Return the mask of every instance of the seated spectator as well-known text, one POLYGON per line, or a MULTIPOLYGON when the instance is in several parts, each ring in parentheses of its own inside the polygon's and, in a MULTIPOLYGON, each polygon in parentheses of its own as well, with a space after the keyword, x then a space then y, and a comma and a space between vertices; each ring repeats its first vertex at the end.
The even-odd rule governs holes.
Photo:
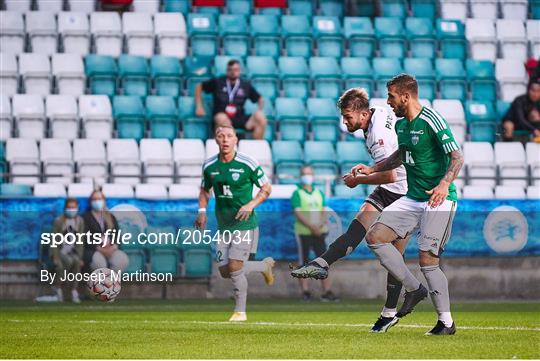
POLYGON ((540 78, 530 80, 528 86, 527 94, 519 96, 512 102, 511 106, 503 120, 503 128, 504 132, 503 137, 505 141, 518 141, 527 142, 532 137, 536 142, 540 142, 540 78))
MULTIPOLYGON (((56 278, 55 276, 56 283, 54 288, 59 302, 63 302, 63 293, 62 289, 63 283, 60 279, 63 278, 64 272, 71 273, 79 273, 83 264, 83 252, 84 246, 81 244, 71 244, 63 243, 57 247, 50 247, 50 256, 55 268, 56 278)), ((53 226, 53 233, 59 233, 66 234, 71 233, 75 234, 84 232, 85 228, 83 218, 78 215, 78 201, 73 198, 68 198, 65 202, 64 213, 55 219, 53 226)), ((73 303, 81 303, 77 289, 77 282, 74 281, 70 283, 71 289, 71 299, 73 303)))
POLYGON ((109 268, 115 271, 121 270, 122 271, 127 268, 129 260, 126 254, 118 248, 118 244, 110 244, 105 238, 105 230, 118 230, 119 228, 117 221, 113 214, 107 210, 106 205, 105 197, 101 191, 95 190, 90 197, 90 208, 83 216, 84 222, 86 227, 84 232, 98 233, 102 234, 104 242, 102 245, 85 244, 84 261, 90 265, 91 270, 102 268, 109 268))
POLYGON ((195 92, 196 110, 196 115, 200 117, 206 116, 203 104, 202 91, 206 93, 211 93, 213 98, 213 107, 212 112, 215 127, 222 126, 232 126, 236 129, 242 129, 253 132, 253 139, 263 139, 267 123, 267 120, 263 112, 264 104, 264 99, 251 84, 248 80, 241 79, 241 70, 239 61, 235 60, 230 60, 227 65, 226 76, 210 79, 202 83, 197 85, 195 92), (244 106, 247 99, 258 103, 258 110, 251 115, 245 114, 244 106))

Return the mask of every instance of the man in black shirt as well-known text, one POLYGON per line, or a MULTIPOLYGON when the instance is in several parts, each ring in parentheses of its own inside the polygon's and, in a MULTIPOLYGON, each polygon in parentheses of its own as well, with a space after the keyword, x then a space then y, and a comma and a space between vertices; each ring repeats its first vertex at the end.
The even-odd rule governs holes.
POLYGON ((253 139, 263 139, 267 122, 267 120, 263 112, 264 102, 263 98, 255 89, 249 81, 240 79, 241 69, 239 61, 235 60, 230 60, 227 65, 226 76, 217 78, 213 78, 197 85, 195 92, 196 110, 196 115, 202 117, 205 113, 201 92, 211 93, 213 98, 213 117, 215 127, 222 126, 232 126, 237 129, 244 129, 253 132, 253 139), (258 103, 258 110, 251 115, 245 114, 244 106, 247 99, 258 103))
POLYGON ((540 139, 540 78, 534 78, 529 82, 527 94, 516 97, 512 103, 510 108, 504 117, 503 121, 504 135, 503 134, 504 140, 509 141, 517 140, 518 134, 514 133, 527 133, 523 136, 525 143, 532 136, 533 139, 540 139))

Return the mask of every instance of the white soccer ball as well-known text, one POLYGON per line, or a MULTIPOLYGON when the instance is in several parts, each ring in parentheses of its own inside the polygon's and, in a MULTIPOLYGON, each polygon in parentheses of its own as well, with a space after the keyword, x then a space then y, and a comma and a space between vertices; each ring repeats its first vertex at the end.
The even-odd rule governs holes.
POLYGON ((99 268, 92 272, 87 284, 91 292, 97 300, 108 302, 113 302, 116 298, 120 292, 121 288, 120 280, 112 277, 112 271, 107 268, 99 268))

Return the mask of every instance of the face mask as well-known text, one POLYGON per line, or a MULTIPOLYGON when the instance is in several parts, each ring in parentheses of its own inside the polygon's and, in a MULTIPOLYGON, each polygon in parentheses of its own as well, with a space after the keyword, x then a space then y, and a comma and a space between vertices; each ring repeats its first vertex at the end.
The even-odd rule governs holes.
POLYGON ((78 212, 78 208, 67 208, 66 210, 65 208, 65 213, 66 217, 71 218, 77 217, 76 216, 78 212))
POLYGON ((102 200, 94 200, 92 201, 91 202, 91 206, 93 210, 97 211, 101 211, 104 207, 104 201, 102 200))
POLYGON ((312 185, 313 181, 313 175, 303 175, 302 177, 301 175, 301 180, 302 184, 307 185, 312 185))

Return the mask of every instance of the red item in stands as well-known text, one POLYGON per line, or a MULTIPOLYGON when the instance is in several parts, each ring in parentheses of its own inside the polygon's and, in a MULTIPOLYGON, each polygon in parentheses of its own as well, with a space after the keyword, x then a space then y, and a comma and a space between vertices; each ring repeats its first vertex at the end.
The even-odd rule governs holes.
POLYGON ((538 60, 533 58, 529 58, 525 64, 525 67, 529 77, 530 77, 534 74, 535 70, 538 65, 538 60))
POLYGON ((102 4, 107 5, 131 5, 133 1, 134 0, 100 0, 102 4))
POLYGON ((287 6, 287 0, 255 0, 255 7, 260 8, 271 7, 286 8, 287 6))
POLYGON ((225 0, 193 0, 192 2, 192 6, 212 6, 221 7, 225 6, 225 0))

